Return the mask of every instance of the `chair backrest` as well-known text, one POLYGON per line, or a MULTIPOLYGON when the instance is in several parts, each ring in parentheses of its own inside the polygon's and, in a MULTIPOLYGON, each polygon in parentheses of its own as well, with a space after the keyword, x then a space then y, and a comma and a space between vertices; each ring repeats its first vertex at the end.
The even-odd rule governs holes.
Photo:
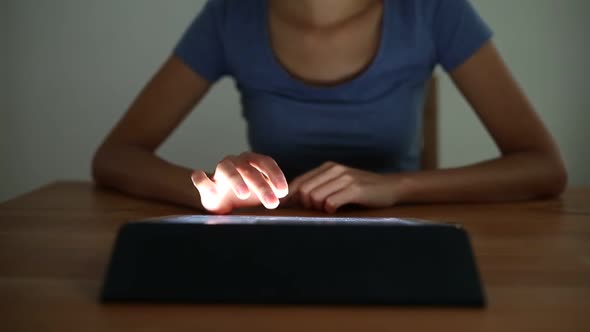
POLYGON ((428 83, 423 113, 422 136, 421 169, 424 170, 430 170, 437 169, 439 165, 438 128, 438 81, 435 75, 433 76, 428 83))

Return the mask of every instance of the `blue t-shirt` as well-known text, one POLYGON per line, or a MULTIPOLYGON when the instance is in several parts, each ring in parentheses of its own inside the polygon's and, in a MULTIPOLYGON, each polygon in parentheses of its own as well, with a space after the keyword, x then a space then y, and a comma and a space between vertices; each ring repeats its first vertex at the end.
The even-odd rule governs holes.
POLYGON ((173 53, 196 72, 212 83, 225 75, 233 76, 241 95, 242 111, 248 125, 248 138, 252 151, 274 157, 289 180, 327 161, 335 161, 349 166, 381 173, 418 170, 420 162, 421 138, 420 133, 425 87, 436 65, 440 63, 447 72, 459 66, 491 38, 491 31, 467 0, 384 0, 384 12, 380 45, 377 54, 367 69, 350 81, 331 87, 310 86, 292 77, 275 58, 269 39, 267 0, 210 0, 185 33, 173 53))

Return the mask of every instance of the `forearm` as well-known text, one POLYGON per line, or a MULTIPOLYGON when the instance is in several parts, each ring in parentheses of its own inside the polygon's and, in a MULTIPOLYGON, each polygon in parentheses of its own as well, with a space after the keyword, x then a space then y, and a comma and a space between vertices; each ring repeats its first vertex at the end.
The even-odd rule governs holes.
POLYGON ((559 158, 541 153, 534 153, 522 152, 469 166, 457 168, 392 175, 392 180, 401 184, 399 203, 417 203, 490 202, 525 200, 558 195, 563 191, 566 183, 566 174, 559 158))
POLYGON ((192 170, 174 165, 158 157, 152 153, 137 147, 125 145, 102 146, 96 154, 93 163, 93 177, 98 184, 113 188, 132 195, 165 201, 193 208, 202 209, 198 193, 191 181, 192 170))

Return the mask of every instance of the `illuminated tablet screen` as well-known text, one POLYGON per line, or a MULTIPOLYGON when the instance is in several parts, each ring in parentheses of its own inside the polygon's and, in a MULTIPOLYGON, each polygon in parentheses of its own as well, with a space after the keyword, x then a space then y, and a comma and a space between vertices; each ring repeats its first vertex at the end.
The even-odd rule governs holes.
POLYGON ((170 223, 186 223, 211 225, 228 224, 267 224, 278 225, 276 224, 299 225, 307 224, 316 225, 393 225, 416 226, 431 224, 428 222, 417 220, 393 218, 371 218, 349 217, 295 217, 291 216, 287 217, 283 216, 221 216, 199 215, 181 215, 177 216, 172 216, 153 218, 142 221, 170 223))

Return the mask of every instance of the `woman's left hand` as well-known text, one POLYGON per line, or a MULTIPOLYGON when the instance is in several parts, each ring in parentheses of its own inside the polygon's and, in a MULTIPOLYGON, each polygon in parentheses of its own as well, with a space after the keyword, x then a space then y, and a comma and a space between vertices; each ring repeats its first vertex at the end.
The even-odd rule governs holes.
POLYGON ((289 185, 291 198, 299 202, 306 208, 320 210, 333 214, 339 208, 347 204, 357 204, 374 208, 379 208, 392 206, 399 201, 401 193, 401 185, 393 175, 383 175, 348 167, 333 162, 329 162, 298 177, 289 185))

